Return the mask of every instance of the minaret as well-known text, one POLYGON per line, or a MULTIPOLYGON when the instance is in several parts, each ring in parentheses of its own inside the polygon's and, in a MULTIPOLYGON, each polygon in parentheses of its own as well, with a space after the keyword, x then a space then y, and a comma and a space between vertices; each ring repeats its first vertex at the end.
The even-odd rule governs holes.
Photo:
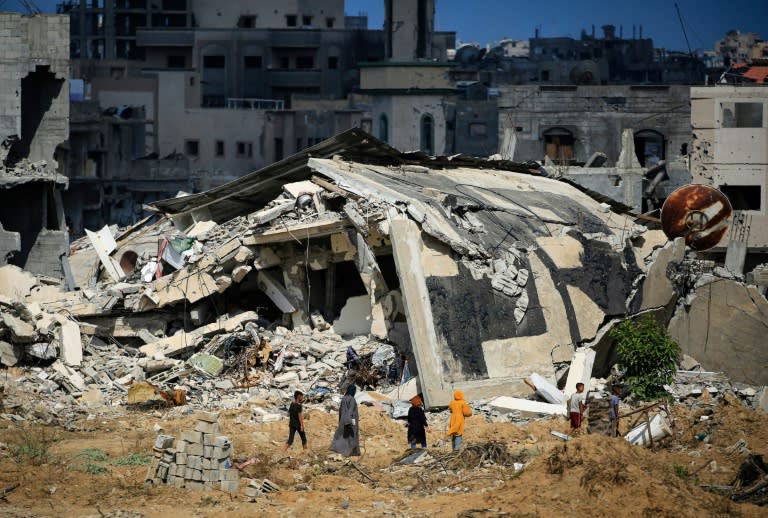
POLYGON ((433 57, 430 43, 434 29, 435 5, 435 0, 385 0, 385 18, 384 27, 385 35, 386 55, 389 60, 406 62, 421 59, 429 59, 433 57))

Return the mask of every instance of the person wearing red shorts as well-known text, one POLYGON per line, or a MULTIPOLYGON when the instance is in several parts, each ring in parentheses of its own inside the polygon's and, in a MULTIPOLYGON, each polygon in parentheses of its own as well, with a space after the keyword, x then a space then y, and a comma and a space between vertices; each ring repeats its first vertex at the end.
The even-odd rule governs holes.
POLYGON ((583 415, 586 408, 584 391, 585 387, 583 383, 577 383, 576 388, 576 392, 570 397, 569 402, 570 423, 571 427, 571 434, 579 434, 583 415))

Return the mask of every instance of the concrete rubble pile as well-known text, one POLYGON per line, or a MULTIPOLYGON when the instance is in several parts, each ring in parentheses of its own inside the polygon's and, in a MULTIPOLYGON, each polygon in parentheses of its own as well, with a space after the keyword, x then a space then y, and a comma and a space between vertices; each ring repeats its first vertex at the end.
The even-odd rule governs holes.
MULTIPOLYGON (((257 395, 289 397, 291 390, 332 392, 347 381, 347 349, 372 354, 387 345, 393 352, 362 385, 375 386, 393 363, 418 377, 418 388, 428 408, 446 406, 454 389, 462 389, 471 401, 508 397, 491 405, 497 413, 533 411, 525 380, 533 373, 570 395, 577 382, 608 375, 617 358, 608 330, 625 317, 650 313, 669 326, 674 337, 709 370, 723 371, 736 381, 759 387, 768 383, 764 371, 741 379, 712 356, 717 333, 710 333, 708 351, 700 351, 698 328, 689 323, 706 299, 723 301, 734 293, 745 300, 729 318, 747 317, 765 326, 768 304, 759 292, 731 275, 701 266, 699 259, 687 259, 684 240, 669 241, 663 233, 637 224, 624 207, 599 201, 573 184, 545 177, 530 165, 463 157, 427 157, 420 153, 401 153, 355 128, 281 162, 209 191, 153 203, 154 218, 124 230, 106 227, 73 244, 70 262, 77 289, 69 291, 33 278, 14 298, 2 299, 3 308, 15 308, 3 321, 4 359, 15 351, 37 352, 36 343, 58 346, 61 366, 36 356, 46 374, 53 368, 64 391, 77 398, 96 387, 116 404, 132 384, 145 380, 160 390, 183 388, 197 405, 236 405, 257 395), (77 327, 85 356, 66 358, 63 329, 77 327), (53 326, 39 329, 35 324, 50 316, 53 326), (226 391, 241 391, 229 400, 226 391)), ((763 365, 765 352, 751 346, 744 361, 763 365)), ((756 328, 743 325, 730 339, 756 328)), ((712 310, 705 318, 719 318, 712 310)))
POLYGON ((168 435, 161 434, 156 437, 153 450, 154 458, 148 469, 146 481, 152 484, 164 483, 178 488, 199 489, 217 489, 231 493, 237 493, 239 489, 239 471, 232 466, 233 447, 229 438, 219 434, 218 414, 203 412, 198 415, 197 423, 193 431, 182 432, 178 439, 168 435))

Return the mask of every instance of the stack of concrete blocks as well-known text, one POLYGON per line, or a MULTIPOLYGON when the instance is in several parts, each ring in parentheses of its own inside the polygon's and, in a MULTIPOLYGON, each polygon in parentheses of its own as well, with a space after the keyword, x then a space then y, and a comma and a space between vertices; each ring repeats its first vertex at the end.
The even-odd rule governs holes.
POLYGON ((237 493, 239 489, 239 471, 232 468, 232 444, 227 436, 218 435, 221 430, 217 421, 218 414, 204 412, 199 415, 194 431, 182 432, 179 439, 166 435, 158 435, 153 449, 155 458, 149 469, 147 479, 156 484, 165 483, 174 487, 200 490, 209 489, 218 489, 231 493, 237 493))
POLYGON ((587 404, 589 409, 588 414, 588 432, 591 434, 611 435, 610 416, 610 399, 606 397, 600 397, 596 394, 590 393, 587 399, 587 404))

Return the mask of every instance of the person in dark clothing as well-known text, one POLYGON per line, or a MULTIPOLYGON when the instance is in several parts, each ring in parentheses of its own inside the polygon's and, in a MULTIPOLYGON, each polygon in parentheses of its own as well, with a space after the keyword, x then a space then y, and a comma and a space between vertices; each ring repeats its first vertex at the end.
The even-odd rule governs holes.
POLYGON ((331 450, 341 454, 346 457, 361 455, 359 443, 359 419, 357 403, 355 399, 356 385, 352 384, 348 386, 345 395, 341 401, 339 409, 339 422, 331 444, 331 450))
POLYGON ((286 450, 292 446, 295 435, 298 431, 301 440, 303 449, 307 450, 307 440, 304 427, 304 421, 302 412, 303 408, 302 404, 303 400, 303 393, 300 391, 295 391, 294 396, 294 400, 289 407, 289 436, 283 450, 286 450))
POLYGON ((427 443, 426 434, 429 430, 425 413, 422 406, 422 401, 419 396, 415 396, 411 401, 412 405, 408 413, 408 421, 407 438, 411 449, 415 449, 417 444, 421 444, 421 448, 427 448, 427 443))

